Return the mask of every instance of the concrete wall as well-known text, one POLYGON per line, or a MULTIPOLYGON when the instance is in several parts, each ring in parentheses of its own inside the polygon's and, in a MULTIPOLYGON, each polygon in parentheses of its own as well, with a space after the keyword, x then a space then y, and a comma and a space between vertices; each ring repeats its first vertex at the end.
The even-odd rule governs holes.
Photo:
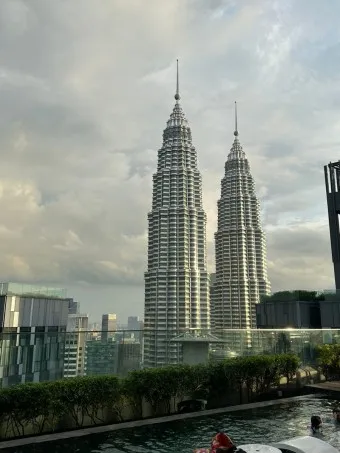
POLYGON ((330 300, 326 300, 324 301, 320 301, 320 305, 321 323, 323 328, 340 328, 340 301, 330 300))
POLYGON ((319 302, 299 301, 264 301, 256 306, 257 322, 257 328, 284 328, 288 327, 297 328, 319 328, 322 326, 313 326, 310 314, 311 314, 310 309, 319 309, 319 302))

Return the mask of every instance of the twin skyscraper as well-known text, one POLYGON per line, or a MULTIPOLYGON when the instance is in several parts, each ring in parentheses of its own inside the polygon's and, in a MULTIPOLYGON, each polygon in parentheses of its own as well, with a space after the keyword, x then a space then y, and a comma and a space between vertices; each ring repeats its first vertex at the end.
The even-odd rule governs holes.
POLYGON ((264 233, 261 226, 259 202, 256 195, 254 182, 247 159, 238 138, 236 103, 234 141, 225 165, 225 171, 221 186, 221 196, 218 202, 218 224, 215 236, 216 278, 210 295, 210 279, 207 267, 206 234, 206 217, 202 201, 202 178, 197 165, 197 154, 192 142, 191 130, 180 103, 177 61, 177 85, 175 97, 176 102, 163 134, 163 143, 158 153, 157 170, 153 177, 152 208, 148 215, 148 262, 145 277, 144 362, 146 366, 155 367, 178 362, 180 358, 180 345, 170 340, 183 332, 194 329, 201 332, 212 330, 217 334, 225 329, 256 328, 256 307, 261 295, 270 293, 270 284, 267 277, 266 249, 264 233))

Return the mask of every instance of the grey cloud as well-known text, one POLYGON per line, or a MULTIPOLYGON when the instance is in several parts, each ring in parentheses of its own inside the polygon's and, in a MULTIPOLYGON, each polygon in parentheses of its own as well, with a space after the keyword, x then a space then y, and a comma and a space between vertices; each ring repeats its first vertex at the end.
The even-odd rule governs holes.
MULTIPOLYGON (((1 0, 0 6, 0 207, 2 214, 0 225, 0 279, 50 282, 82 288, 94 284, 99 295, 104 286, 102 306, 108 308, 108 287, 131 286, 130 307, 142 307, 143 291, 142 283, 146 260, 147 213, 151 205, 151 187, 163 130, 174 104, 175 58, 180 57, 182 104, 191 125, 203 179, 205 207, 208 214, 208 240, 209 268, 213 271, 214 253, 213 234, 216 221, 216 206, 225 161, 233 140, 233 101, 239 100, 241 141, 248 156, 265 209, 265 223, 282 227, 268 232, 270 272, 274 288, 301 287, 312 281, 317 286, 332 286, 327 227, 312 227, 307 232, 301 229, 310 218, 326 219, 322 164, 338 157, 338 101, 340 93, 334 69, 320 70, 323 60, 331 57, 331 41, 325 44, 329 51, 318 50, 310 57, 309 31, 315 26, 316 39, 340 40, 335 21, 340 8, 336 3, 331 17, 319 2, 308 2, 308 12, 295 2, 277 7, 277 2, 193 1, 176 0, 166 3, 150 0, 147 5, 115 0, 93 9, 93 0, 29 0, 1 0), (299 217, 300 225, 283 228, 283 219, 299 217), (305 59, 297 59, 297 51, 305 48, 305 59)), ((85 290, 79 289, 86 307, 91 307, 85 290)))
POLYGON ((311 288, 324 289, 332 289, 334 284, 328 233, 327 228, 318 226, 300 224, 291 227, 278 229, 267 234, 269 269, 269 275, 272 282, 273 290, 278 290, 290 288, 313 289, 311 288))

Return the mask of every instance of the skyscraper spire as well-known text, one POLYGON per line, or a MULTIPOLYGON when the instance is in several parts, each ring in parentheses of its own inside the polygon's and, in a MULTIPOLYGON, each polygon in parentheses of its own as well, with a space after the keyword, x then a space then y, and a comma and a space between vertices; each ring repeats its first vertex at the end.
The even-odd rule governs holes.
POLYGON ((179 69, 178 58, 177 60, 177 74, 176 85, 176 89, 175 100, 178 102, 180 100, 179 87, 179 69))
POLYGON ((237 137, 238 135, 238 126, 237 119, 238 121, 237 114, 237 103, 235 100, 235 127, 234 136, 237 137))

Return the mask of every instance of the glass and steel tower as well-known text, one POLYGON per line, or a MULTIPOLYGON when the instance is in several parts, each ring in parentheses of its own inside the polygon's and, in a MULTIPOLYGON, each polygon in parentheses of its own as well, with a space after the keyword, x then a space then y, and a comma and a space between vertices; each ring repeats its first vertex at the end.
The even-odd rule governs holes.
POLYGON ((267 275, 267 265, 265 236, 261 225, 260 212, 260 205, 255 190, 255 183, 250 171, 249 162, 238 139, 237 114, 237 107, 235 101, 235 124, 234 141, 225 165, 225 173, 221 183, 221 197, 218 201, 218 225, 215 237, 216 275, 211 315, 214 329, 233 329, 256 328, 256 305, 260 300, 260 295, 270 294, 270 285, 267 275))
POLYGON ((197 165, 197 154, 193 145, 190 127, 179 102, 178 65, 177 60, 177 88, 175 98, 176 102, 163 134, 163 144, 158 153, 157 171, 153 177, 153 186, 152 209, 148 216, 148 266, 145 275, 144 360, 145 366, 152 367, 175 363, 181 361, 181 345, 170 342, 171 338, 189 329, 210 329, 209 292, 209 276, 206 265, 206 217, 202 203, 202 180, 197 165))

